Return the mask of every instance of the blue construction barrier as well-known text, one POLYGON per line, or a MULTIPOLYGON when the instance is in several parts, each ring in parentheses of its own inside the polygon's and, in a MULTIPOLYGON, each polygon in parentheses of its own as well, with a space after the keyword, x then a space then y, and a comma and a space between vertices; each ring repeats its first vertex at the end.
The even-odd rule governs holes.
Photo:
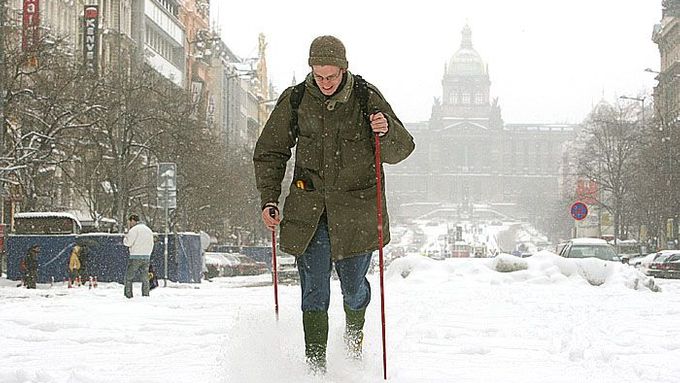
MULTIPOLYGON (((90 233, 77 235, 32 235, 10 234, 7 239, 7 279, 18 280, 22 277, 19 268, 20 260, 25 256, 32 245, 37 244, 42 248, 38 257, 38 283, 48 283, 52 280, 61 281, 68 277, 68 264, 71 251, 76 244, 84 246, 83 261, 86 275, 96 276, 98 281, 123 283, 128 257, 128 249, 123 244, 123 234, 90 233)), ((184 283, 200 283, 202 274, 200 236, 194 233, 169 234, 168 241, 168 280, 184 283)), ((164 277, 164 235, 155 234, 155 243, 151 259, 151 263, 160 279, 164 277)))
POLYGON ((17 280, 21 279, 21 273, 19 269, 20 262, 26 255, 30 247, 37 244, 42 248, 38 257, 38 283, 45 283, 50 282, 52 277, 57 281, 62 281, 68 274, 68 260, 72 249, 78 236, 77 234, 63 235, 13 235, 9 234, 7 238, 6 246, 7 264, 7 278, 11 280, 17 280))

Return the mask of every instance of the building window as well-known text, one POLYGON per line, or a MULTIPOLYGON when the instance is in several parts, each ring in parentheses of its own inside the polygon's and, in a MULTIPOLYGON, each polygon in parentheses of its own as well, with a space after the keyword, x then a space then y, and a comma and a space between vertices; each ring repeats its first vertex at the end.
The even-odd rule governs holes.
POLYGON ((475 103, 481 105, 485 104, 484 94, 482 93, 477 93, 475 96, 475 103))
POLYGON ((178 8, 176 4, 172 1, 166 0, 157 0, 158 3, 171 14, 176 17, 178 16, 178 8))
POLYGON ((466 104, 466 105, 471 103, 471 94, 468 92, 463 92, 462 95, 462 104, 466 104))

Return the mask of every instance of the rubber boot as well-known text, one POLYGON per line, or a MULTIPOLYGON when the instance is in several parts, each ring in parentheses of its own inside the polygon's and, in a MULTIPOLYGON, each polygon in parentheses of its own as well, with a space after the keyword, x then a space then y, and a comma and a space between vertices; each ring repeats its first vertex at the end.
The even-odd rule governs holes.
POLYGON ((363 328, 365 321, 365 316, 366 308, 359 310, 353 310, 344 304, 344 308, 346 316, 346 325, 344 337, 348 357, 358 360, 362 359, 363 328))
POLYGON ((326 370, 326 350, 328 334, 328 314, 324 311, 309 311, 303 313, 303 324, 305 339, 305 348, 306 360, 312 374, 325 374, 326 370))

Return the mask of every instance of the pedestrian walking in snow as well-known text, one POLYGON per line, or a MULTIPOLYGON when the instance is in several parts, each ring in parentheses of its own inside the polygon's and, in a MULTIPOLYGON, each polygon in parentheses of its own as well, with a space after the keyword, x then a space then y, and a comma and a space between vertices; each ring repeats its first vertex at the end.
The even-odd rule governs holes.
POLYGON ((131 214, 128 223, 129 230, 123 240, 124 245, 128 247, 130 253, 125 276, 125 281, 124 294, 126 298, 133 298, 132 284, 134 279, 137 275, 141 275, 142 285, 142 296, 149 296, 150 286, 148 275, 151 254, 152 254, 154 243, 153 233, 149 227, 139 221, 139 217, 135 214, 131 214))
POLYGON ((29 249, 23 261, 24 265, 20 268, 24 269, 24 283, 27 289, 35 289, 38 276, 38 258, 40 251, 40 246, 34 243, 29 249))
POLYGON ((81 268, 80 255, 81 250, 80 246, 76 244, 73 248, 70 255, 69 262, 69 277, 71 281, 75 284, 79 280, 81 268))
MULTIPOLYGON (((395 164, 405 159, 415 149, 413 139, 376 87, 349 71, 343 43, 334 36, 319 36, 311 43, 308 62, 311 69, 304 82, 285 90, 280 97, 257 142, 253 158, 257 185, 261 196, 262 218, 265 225, 272 231, 280 224, 280 246, 282 250, 296 256, 300 278, 306 360, 314 373, 325 373, 331 271, 334 264, 340 280, 346 321, 345 338, 348 355, 355 358, 361 357, 365 312, 371 298, 370 286, 366 276, 373 252, 379 248, 376 208, 378 192, 382 194, 382 210, 386 212, 384 190, 377 191, 374 135, 379 133, 381 150, 380 163, 395 164), (294 174, 282 215, 278 206, 285 171, 292 147, 296 147, 294 174)), ((389 224, 386 213, 383 219, 385 244, 389 243, 389 224)))
POLYGON ((80 243, 76 245, 80 247, 78 256, 80 263, 80 275, 83 282, 90 279, 92 275, 89 268, 90 267, 89 262, 89 250, 88 246, 84 243, 80 243))

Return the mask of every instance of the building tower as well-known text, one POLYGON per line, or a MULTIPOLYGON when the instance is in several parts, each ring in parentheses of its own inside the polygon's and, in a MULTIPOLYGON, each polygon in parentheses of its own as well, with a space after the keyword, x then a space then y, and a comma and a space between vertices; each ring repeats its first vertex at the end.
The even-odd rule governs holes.
POLYGON ((423 123, 407 124, 417 143, 416 151, 402 164, 388 171, 393 192, 390 198, 398 204, 395 214, 410 217, 444 217, 448 219, 485 219, 494 214, 538 221, 541 214, 559 198, 559 179, 563 145, 574 137, 577 126, 551 123, 504 123, 498 100, 491 97, 491 82, 488 67, 473 45, 471 28, 466 24, 462 29, 459 47, 444 66, 441 97, 434 100, 430 121, 423 123))
POLYGON ((495 130, 501 129, 503 124, 500 115, 500 106, 490 104, 490 90, 491 82, 489 78, 488 67, 474 48, 472 42, 472 32, 469 26, 465 25, 461 33, 461 45, 445 66, 442 82, 442 92, 441 109, 438 114, 448 120, 454 118, 458 120, 473 119, 487 128, 495 130))

